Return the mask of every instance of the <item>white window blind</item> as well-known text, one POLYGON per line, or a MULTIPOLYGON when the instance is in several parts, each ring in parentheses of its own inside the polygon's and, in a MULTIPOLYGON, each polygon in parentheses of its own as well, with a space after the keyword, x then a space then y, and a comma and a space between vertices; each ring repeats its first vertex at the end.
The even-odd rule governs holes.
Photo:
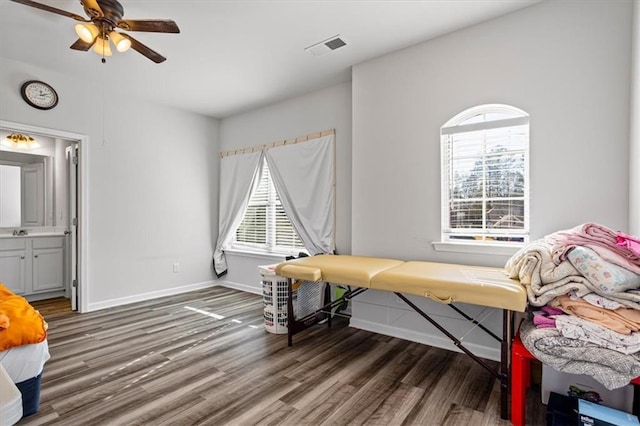
POLYGON ((486 105, 470 109, 453 118, 441 129, 442 157, 442 241, 477 242, 495 241, 520 243, 528 241, 529 223, 528 206, 529 202, 528 171, 529 143, 529 116, 517 108, 501 105, 486 105))
POLYGON ((303 250, 304 246, 285 213, 273 184, 268 167, 265 161, 259 184, 254 194, 251 195, 244 217, 235 234, 235 248, 250 247, 271 252, 297 252, 303 250))

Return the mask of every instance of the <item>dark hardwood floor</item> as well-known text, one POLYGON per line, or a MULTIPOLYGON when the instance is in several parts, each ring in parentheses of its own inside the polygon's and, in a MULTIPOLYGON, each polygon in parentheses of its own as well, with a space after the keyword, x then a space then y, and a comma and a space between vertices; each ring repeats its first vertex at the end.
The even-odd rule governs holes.
POLYGON ((50 319, 49 317, 53 315, 60 316, 67 313, 71 313, 71 304, 70 299, 63 297, 57 297, 59 298, 48 299, 37 301, 33 301, 29 303, 36 308, 40 313, 48 319, 50 319))
MULTIPOLYGON (((257 425, 510 425, 499 417, 499 382, 465 355, 347 327, 346 320, 336 320, 331 329, 319 325, 295 336, 293 348, 286 347, 286 335, 267 334, 263 325, 262 297, 222 287, 215 288, 84 314, 57 309, 53 302, 32 302, 48 321, 51 358, 44 369, 40 412, 20 421, 20 425, 257 425)), ((528 398, 528 424, 544 424, 544 409, 538 393, 531 392, 528 398)))

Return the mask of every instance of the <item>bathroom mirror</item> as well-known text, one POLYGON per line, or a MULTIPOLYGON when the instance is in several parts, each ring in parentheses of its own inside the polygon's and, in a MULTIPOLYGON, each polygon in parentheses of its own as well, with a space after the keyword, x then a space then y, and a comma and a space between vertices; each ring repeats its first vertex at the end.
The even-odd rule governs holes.
POLYGON ((25 147, 12 145, 5 138, 13 132, 5 130, 0 130, 0 228, 7 228, 11 229, 62 226, 66 225, 65 213, 66 209, 66 166, 65 149, 70 142, 39 135, 31 135, 36 141, 38 146, 25 147))

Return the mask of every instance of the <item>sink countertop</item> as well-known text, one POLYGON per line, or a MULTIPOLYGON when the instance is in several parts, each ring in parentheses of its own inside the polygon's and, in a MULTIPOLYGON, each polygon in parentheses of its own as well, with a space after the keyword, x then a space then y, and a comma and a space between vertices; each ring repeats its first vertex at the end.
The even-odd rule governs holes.
POLYGON ((29 232, 28 234, 24 235, 13 235, 10 233, 4 234, 0 234, 0 238, 22 238, 37 237, 60 236, 65 236, 64 231, 51 231, 39 232, 35 231, 37 232, 29 232))

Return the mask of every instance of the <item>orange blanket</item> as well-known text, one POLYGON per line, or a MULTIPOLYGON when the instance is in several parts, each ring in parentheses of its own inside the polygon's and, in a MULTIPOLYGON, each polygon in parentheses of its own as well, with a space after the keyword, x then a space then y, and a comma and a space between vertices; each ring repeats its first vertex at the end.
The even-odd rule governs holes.
POLYGON ((13 293, 0 283, 0 351, 6 350, 14 347, 29 344, 35 344, 44 341, 47 336, 47 329, 48 325, 40 313, 31 306, 24 298, 13 293))
POLYGON ((629 308, 621 308, 613 310, 605 309, 591 304, 581 299, 572 300, 569 296, 564 295, 557 298, 556 300, 562 310, 569 314, 571 314, 592 322, 622 334, 628 335, 634 332, 640 331, 640 311, 629 308))

